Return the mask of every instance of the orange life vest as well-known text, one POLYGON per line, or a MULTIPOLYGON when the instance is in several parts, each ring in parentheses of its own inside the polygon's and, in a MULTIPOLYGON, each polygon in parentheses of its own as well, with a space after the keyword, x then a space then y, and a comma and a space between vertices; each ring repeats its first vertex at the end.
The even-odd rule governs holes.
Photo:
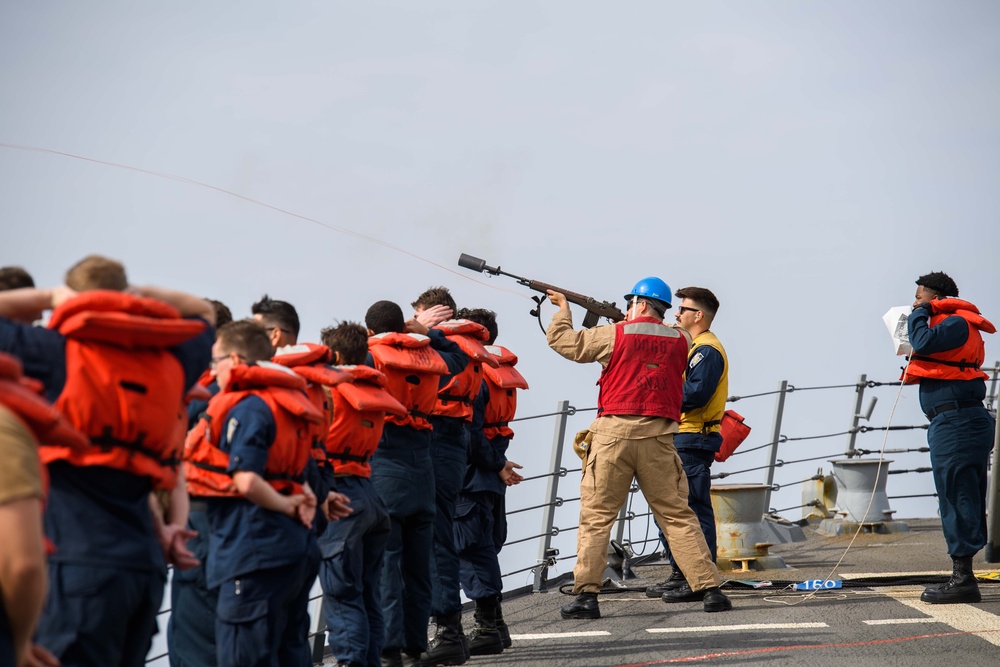
POLYGON ((379 444, 387 414, 402 419, 408 415, 408 410, 385 389, 386 375, 368 366, 340 366, 335 368, 342 373, 342 381, 329 385, 333 419, 327 432, 325 442, 327 454, 336 474, 370 477, 371 472, 369 460, 379 444))
POLYGON ((387 412, 385 419, 387 422, 420 430, 431 430, 432 426, 428 420, 435 405, 440 377, 448 373, 447 365, 438 353, 430 347, 430 338, 421 334, 386 332, 369 338, 368 343, 376 368, 386 376, 386 390, 408 410, 406 416, 397 416, 387 412))
POLYGON ((964 300, 956 298, 935 299, 930 302, 932 312, 927 326, 934 327, 948 317, 957 316, 965 320, 968 327, 968 336, 965 344, 957 348, 927 355, 911 354, 902 379, 908 384, 917 383, 923 378, 946 380, 963 380, 986 379, 990 376, 981 370, 981 366, 985 359, 985 349, 981 332, 995 333, 996 329, 994 325, 983 317, 976 306, 964 300))
POLYGON ((486 349, 482 342, 489 339, 489 331, 480 324, 464 319, 456 319, 440 323, 435 328, 441 330, 448 339, 456 343, 469 357, 469 363, 462 371, 451 377, 445 387, 440 389, 432 414, 472 421, 472 405, 482 383, 482 367, 484 363, 494 366, 499 364, 486 349))
POLYGON ((518 360, 516 355, 506 348, 498 345, 487 345, 486 350, 499 362, 496 367, 488 365, 482 366, 489 393, 489 400, 486 406, 484 418, 483 431, 485 437, 491 439, 498 435, 513 438, 514 432, 508 427, 516 412, 518 389, 528 389, 528 384, 521 374, 514 368, 518 360))
POLYGON ((82 293, 59 306, 52 314, 49 325, 66 337, 66 384, 55 405, 71 424, 89 438, 89 446, 80 449, 42 440, 41 456, 45 464, 63 460, 74 466, 103 466, 150 478, 156 488, 171 489, 175 484, 181 451, 178 439, 178 420, 183 418, 184 369, 169 349, 195 337, 206 328, 203 322, 182 318, 176 309, 162 302, 115 291, 94 290, 82 293))
POLYGON ((270 447, 263 477, 278 492, 287 495, 301 493, 315 425, 322 422, 323 416, 304 393, 306 381, 291 370, 267 361, 251 365, 241 364, 234 367, 228 385, 212 398, 204 416, 188 434, 184 454, 184 469, 189 493, 194 496, 239 497, 234 481, 228 473, 229 455, 219 447, 231 409, 248 396, 256 396, 263 400, 272 413, 276 427, 275 439, 270 447))
POLYGON ((279 348, 272 359, 273 362, 291 369, 306 380, 306 394, 325 418, 315 428, 311 452, 320 469, 331 467, 323 442, 332 417, 329 394, 325 387, 340 381, 342 374, 326 365, 333 359, 333 351, 328 346, 312 343, 303 343, 279 348))
POLYGON ((44 441, 76 449, 84 449, 88 444, 87 438, 69 423, 64 416, 41 396, 42 386, 35 381, 22 375, 22 365, 16 357, 5 353, 0 353, 0 402, 23 421, 39 442, 44 441))

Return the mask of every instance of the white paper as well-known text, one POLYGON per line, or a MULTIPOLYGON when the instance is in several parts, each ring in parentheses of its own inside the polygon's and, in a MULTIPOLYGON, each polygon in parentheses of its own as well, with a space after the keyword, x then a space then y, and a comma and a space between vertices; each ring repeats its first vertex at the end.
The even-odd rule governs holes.
POLYGON ((912 306, 900 306, 891 308, 883 317, 884 322, 892 340, 896 355, 908 355, 912 350, 908 340, 907 321, 909 315, 912 311, 912 306))

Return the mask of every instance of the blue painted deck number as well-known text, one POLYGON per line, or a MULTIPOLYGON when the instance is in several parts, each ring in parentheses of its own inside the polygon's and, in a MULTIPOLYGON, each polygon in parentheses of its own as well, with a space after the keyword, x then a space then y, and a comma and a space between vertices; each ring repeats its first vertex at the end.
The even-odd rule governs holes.
POLYGON ((842 588, 843 582, 839 580, 820 580, 808 580, 794 585, 794 590, 807 590, 811 591, 816 590, 821 590, 838 589, 842 588))

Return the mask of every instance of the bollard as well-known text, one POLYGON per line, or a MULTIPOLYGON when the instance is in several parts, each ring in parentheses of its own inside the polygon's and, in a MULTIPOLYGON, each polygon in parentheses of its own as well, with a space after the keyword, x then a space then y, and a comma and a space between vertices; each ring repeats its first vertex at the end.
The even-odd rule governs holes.
POLYGON ((888 497, 885 489, 890 460, 854 460, 831 460, 837 487, 837 500, 836 517, 821 521, 818 532, 831 536, 837 536, 860 530, 875 533, 909 532, 908 525, 903 522, 891 520, 894 510, 890 509, 888 497))
POLYGON ((838 495, 836 480, 831 476, 822 474, 821 468, 817 470, 817 479, 811 479, 804 484, 802 490, 802 509, 803 519, 824 519, 833 517, 838 495))
POLYGON ((717 539, 717 565, 720 570, 741 570, 788 569, 781 557, 769 555, 768 550, 772 544, 769 533, 763 523, 766 499, 770 486, 762 484, 712 486, 711 498, 716 521, 717 539))

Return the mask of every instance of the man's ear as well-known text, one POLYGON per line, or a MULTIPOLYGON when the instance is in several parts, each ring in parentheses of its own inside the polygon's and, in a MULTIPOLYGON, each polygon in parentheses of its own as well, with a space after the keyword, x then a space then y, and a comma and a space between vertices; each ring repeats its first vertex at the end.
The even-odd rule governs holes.
POLYGON ((334 365, 343 365, 344 362, 342 354, 338 351, 333 351, 333 357, 334 365))

